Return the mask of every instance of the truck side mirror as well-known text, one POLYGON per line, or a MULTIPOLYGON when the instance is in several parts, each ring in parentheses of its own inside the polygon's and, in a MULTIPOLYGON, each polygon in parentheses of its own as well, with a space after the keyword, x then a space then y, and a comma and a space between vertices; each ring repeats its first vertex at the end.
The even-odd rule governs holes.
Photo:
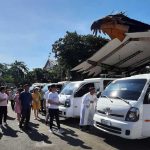
POLYGON ((82 97, 84 94, 82 90, 78 90, 80 91, 77 91, 74 93, 74 97, 82 97))
POLYGON ((77 91, 74 92, 74 97, 77 97, 77 91))
POLYGON ((98 99, 101 95, 101 92, 97 92, 97 97, 98 99))

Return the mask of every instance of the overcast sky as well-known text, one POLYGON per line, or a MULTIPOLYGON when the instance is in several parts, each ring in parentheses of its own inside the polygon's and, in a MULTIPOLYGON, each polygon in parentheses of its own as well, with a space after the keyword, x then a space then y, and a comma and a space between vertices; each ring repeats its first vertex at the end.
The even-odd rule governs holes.
POLYGON ((0 0, 0 63, 12 63, 16 60, 24 62, 31 71, 34 68, 40 68, 44 66, 48 58, 49 52, 51 52, 52 44, 61 37, 65 37, 66 31, 74 32, 75 30, 79 34, 92 34, 90 27, 93 22, 94 21, 99 19, 114 12, 125 12, 128 17, 150 24, 150 10, 149 8, 150 4, 150 0, 0 0))

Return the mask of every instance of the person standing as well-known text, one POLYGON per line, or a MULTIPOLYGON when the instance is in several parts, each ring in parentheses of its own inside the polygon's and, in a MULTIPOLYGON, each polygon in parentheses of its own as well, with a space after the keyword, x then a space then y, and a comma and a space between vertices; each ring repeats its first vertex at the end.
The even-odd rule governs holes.
POLYGON ((49 114, 49 110, 48 106, 49 106, 48 100, 48 96, 51 91, 51 86, 48 86, 48 91, 46 91, 44 95, 45 103, 46 113, 45 122, 46 126, 48 124, 48 120, 50 115, 49 114))
POLYGON ((40 96, 41 94, 40 103, 40 110, 42 115, 44 115, 44 94, 42 90, 42 86, 40 86, 38 92, 39 90, 40 96))
POLYGON ((20 93, 24 90, 22 89, 18 89, 16 95, 15 93, 14 100, 15 104, 14 109, 15 113, 17 113, 17 119, 20 124, 21 112, 21 101, 19 99, 20 93))
POLYGON ((5 92, 5 88, 6 87, 2 86, 0 88, 0 127, 2 127, 2 120, 4 120, 4 125, 7 125, 7 121, 6 123, 7 119, 7 106, 8 96, 5 92))
POLYGON ((33 119, 37 120, 38 117, 39 119, 38 113, 39 115, 40 104, 41 96, 38 90, 40 89, 37 87, 36 86, 33 90, 32 97, 32 109, 34 110, 34 114, 35 118, 33 119))
POLYGON ((89 92, 83 96, 81 105, 80 116, 80 128, 81 130, 86 129, 84 130, 89 130, 90 126, 94 125, 93 124, 93 118, 95 110, 97 99, 95 92, 95 88, 94 87, 90 87, 89 90, 89 92))
POLYGON ((57 90, 56 85, 52 84, 54 85, 51 85, 51 91, 48 96, 48 100, 49 106, 48 105, 49 110, 50 120, 50 127, 49 132, 53 132, 52 129, 54 117, 55 117, 58 129, 58 133, 62 133, 63 132, 60 128, 59 113, 58 104, 59 106, 59 100, 58 93, 56 92, 57 90))
POLYGON ((11 107, 14 112, 14 104, 15 106, 14 98, 14 94, 13 87, 11 87, 9 91, 7 92, 9 92, 9 96, 8 99, 9 99, 11 103, 11 107))
POLYGON ((22 92, 21 93, 19 97, 19 98, 21 102, 21 118, 20 122, 19 127, 22 128, 22 125, 25 119, 25 128, 28 128, 28 124, 30 119, 31 106, 32 102, 32 96, 30 92, 29 91, 29 86, 30 85, 26 84, 24 86, 24 91, 22 92))

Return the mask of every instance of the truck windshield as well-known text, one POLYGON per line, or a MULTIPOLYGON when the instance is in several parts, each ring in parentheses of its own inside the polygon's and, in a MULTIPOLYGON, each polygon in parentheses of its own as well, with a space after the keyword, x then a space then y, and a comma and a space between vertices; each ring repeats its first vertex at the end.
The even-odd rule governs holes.
POLYGON ((71 95, 72 95, 75 90, 79 87, 79 83, 68 83, 63 89, 60 94, 71 95))
POLYGON ((42 89, 42 90, 45 94, 46 91, 48 91, 48 86, 51 86, 52 84, 51 82, 50 84, 46 84, 42 89))
POLYGON ((129 100, 133 100, 137 101, 145 85, 146 81, 146 79, 129 79, 127 80, 118 80, 114 81, 107 86, 103 92, 101 96, 106 96, 110 98, 115 98, 119 97, 123 99, 129 100))

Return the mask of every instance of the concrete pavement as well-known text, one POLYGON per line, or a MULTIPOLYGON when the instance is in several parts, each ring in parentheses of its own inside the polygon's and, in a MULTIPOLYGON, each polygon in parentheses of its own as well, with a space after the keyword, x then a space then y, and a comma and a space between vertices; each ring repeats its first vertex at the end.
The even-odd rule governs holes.
POLYGON ((61 126, 65 132, 62 134, 58 134, 57 132, 53 134, 48 132, 49 127, 44 124, 44 116, 40 115, 40 120, 34 120, 33 117, 33 112, 31 113, 31 117, 30 124, 31 130, 21 130, 18 126, 18 124, 16 118, 16 114, 12 111, 10 106, 8 106, 8 126, 4 127, 0 129, 0 150, 78 150, 82 149, 103 150, 117 150, 115 149, 124 150, 150 150, 150 141, 149 139, 141 140, 127 140, 114 136, 109 135, 98 130, 94 128, 93 128, 91 132, 83 132, 79 130, 79 128, 78 124, 79 120, 77 119, 66 119, 68 120, 61 119, 61 126))

